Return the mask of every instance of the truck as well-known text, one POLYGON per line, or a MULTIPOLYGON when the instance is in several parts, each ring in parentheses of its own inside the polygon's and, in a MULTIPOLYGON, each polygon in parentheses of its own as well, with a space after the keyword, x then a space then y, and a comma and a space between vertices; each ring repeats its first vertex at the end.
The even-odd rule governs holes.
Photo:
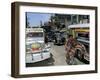
POLYGON ((51 56, 50 49, 50 45, 45 43, 45 34, 43 28, 26 28, 26 60, 25 58, 27 64, 28 63, 33 63, 45 60, 50 58, 51 56))

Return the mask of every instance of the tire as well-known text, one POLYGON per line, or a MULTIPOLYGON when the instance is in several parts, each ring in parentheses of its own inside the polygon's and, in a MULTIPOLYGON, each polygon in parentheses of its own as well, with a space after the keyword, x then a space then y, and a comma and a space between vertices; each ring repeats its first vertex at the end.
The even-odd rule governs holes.
POLYGON ((80 60, 83 60, 83 55, 81 51, 82 50, 77 49, 75 53, 76 57, 80 60))
POLYGON ((68 57, 67 57, 66 61, 68 65, 75 65, 76 64, 75 59, 75 57, 74 56, 70 56, 68 57))

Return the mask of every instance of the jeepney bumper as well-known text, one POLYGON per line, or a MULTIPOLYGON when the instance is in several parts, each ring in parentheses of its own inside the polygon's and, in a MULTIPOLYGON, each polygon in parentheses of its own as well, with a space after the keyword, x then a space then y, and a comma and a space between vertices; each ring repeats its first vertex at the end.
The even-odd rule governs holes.
POLYGON ((50 49, 50 45, 46 45, 44 49, 41 51, 33 53, 27 53, 26 56, 26 63, 33 63, 37 62, 42 61, 51 57, 50 49))
POLYGON ((33 54, 35 53, 31 54, 26 54, 26 63, 33 63, 37 62, 50 58, 51 56, 50 52, 41 52, 43 53, 39 53, 33 54))

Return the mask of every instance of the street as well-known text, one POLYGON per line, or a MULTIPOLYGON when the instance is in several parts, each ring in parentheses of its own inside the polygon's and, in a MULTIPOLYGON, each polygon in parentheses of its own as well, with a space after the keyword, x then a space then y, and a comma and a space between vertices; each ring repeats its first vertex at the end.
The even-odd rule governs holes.
MULTIPOLYGON (((51 47, 51 52, 55 61, 54 60, 54 65, 67 65, 66 60, 66 52, 64 46, 65 45, 53 45, 53 43, 51 43, 52 49, 51 47)), ((83 64, 84 64, 84 63, 80 61, 76 58, 75 59, 76 65, 83 64)))
MULTIPOLYGON (((65 50, 64 45, 55 45, 58 44, 64 44, 67 38, 68 38, 69 42, 70 40, 75 39, 75 44, 77 43, 79 49, 76 49, 76 56, 80 59, 74 58, 73 60, 73 65, 81 65, 86 63, 87 62, 83 60, 87 60, 89 63, 90 58, 89 53, 90 43, 89 39, 90 40, 89 34, 90 34, 90 16, 88 15, 69 14, 49 13, 33 13, 27 12, 26 17, 26 23, 27 23, 26 28, 26 38, 27 52, 31 53, 30 50, 34 51, 32 53, 32 55, 35 50, 39 51, 37 49, 41 48, 43 47, 39 44, 44 44, 49 42, 49 43, 51 46, 50 52, 48 51, 47 50, 48 54, 46 53, 44 54, 48 56, 43 57, 37 56, 34 61, 38 61, 36 62, 32 62, 33 58, 31 55, 26 56, 26 67, 43 66, 59 66, 72 64, 68 59, 68 57, 66 61, 66 54, 67 52, 65 50), (35 42, 39 42, 40 43, 35 43, 35 42), (50 58, 50 54, 51 52, 51 56, 50 58), (31 18, 29 19, 27 19, 27 18, 31 18), (29 46, 32 45, 31 47, 29 46), (33 44, 34 43, 36 44, 33 44), (45 58, 46 57, 48 58, 45 58)), ((69 43, 72 45, 73 45, 72 41, 69 43)), ((45 49, 44 46, 43 48, 45 49)))
MULTIPOLYGON (((55 66, 68 65, 66 61, 66 52, 64 46, 65 45, 54 45, 52 42, 48 44, 52 45, 51 46, 51 51, 50 49, 51 54, 51 58, 47 59, 46 60, 34 63, 31 63, 30 65, 30 63, 25 65, 27 66, 25 67, 30 67, 43 66, 55 66)), ((84 64, 84 63, 80 61, 76 58, 75 59, 76 65, 80 65, 84 64)))

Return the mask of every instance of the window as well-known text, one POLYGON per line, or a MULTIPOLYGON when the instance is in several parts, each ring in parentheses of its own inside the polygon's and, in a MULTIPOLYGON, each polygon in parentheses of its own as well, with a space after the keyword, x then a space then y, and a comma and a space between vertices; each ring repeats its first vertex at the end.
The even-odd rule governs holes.
POLYGON ((77 37, 82 39, 89 40, 89 32, 84 32, 82 33, 78 33, 78 36, 77 37))
POLYGON ((31 33, 33 32, 29 33, 28 32, 27 37, 43 37, 43 33, 42 32, 36 33, 31 33))

